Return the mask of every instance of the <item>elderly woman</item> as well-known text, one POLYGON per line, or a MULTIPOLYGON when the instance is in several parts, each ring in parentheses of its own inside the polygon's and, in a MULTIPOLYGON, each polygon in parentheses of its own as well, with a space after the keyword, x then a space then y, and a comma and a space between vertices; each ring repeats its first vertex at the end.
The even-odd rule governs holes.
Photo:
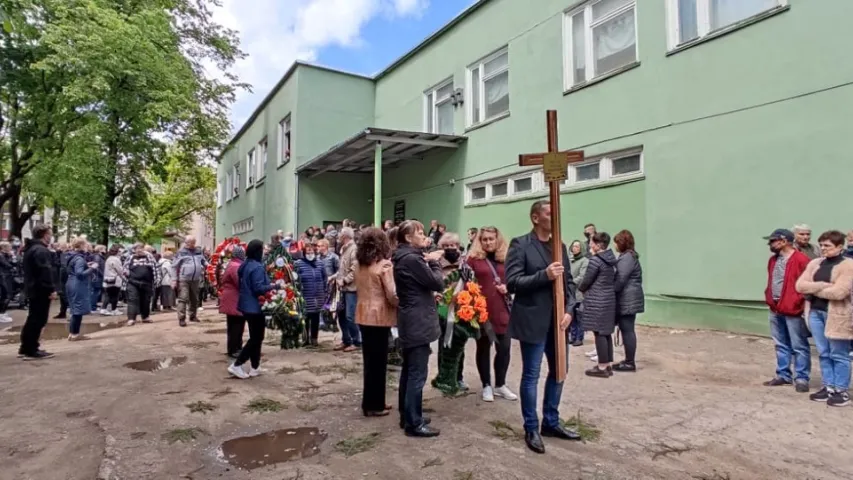
POLYGON ((386 233, 377 228, 367 228, 361 235, 356 252, 357 266, 355 278, 358 294, 355 320, 360 329, 362 337, 362 351, 364 364, 363 373, 364 377, 362 407, 363 414, 368 417, 387 416, 391 407, 385 403, 389 335, 391 327, 397 324, 397 299, 393 273, 393 266, 390 260, 391 250, 386 233))
POLYGON ((393 252, 394 279, 399 301, 397 319, 400 343, 403 350, 403 364, 400 377, 399 396, 400 425, 408 436, 419 437, 434 437, 439 435, 439 430, 430 427, 428 418, 424 417, 422 412, 423 388, 427 379, 430 344, 439 338, 440 330, 434 293, 444 288, 443 275, 438 261, 442 252, 423 253, 427 239, 422 223, 415 221, 406 221, 399 228, 397 234, 398 248, 393 252))
POLYGON ((104 267, 104 274, 103 285, 107 296, 107 300, 103 310, 105 315, 122 315, 118 308, 119 297, 125 281, 122 262, 120 256, 120 246, 114 243, 109 250, 104 267))
POLYGON ((823 385, 822 389, 810 395, 812 401, 826 402, 828 406, 841 407, 850 404, 849 391, 851 372, 850 346, 853 339, 853 322, 851 322, 851 286, 853 286, 853 260, 844 257, 844 235, 838 231, 828 231, 819 236, 818 243, 823 257, 812 260, 796 284, 797 291, 808 296, 807 309, 808 323, 818 351, 823 385))
MULTIPOLYGON (((570 271, 573 279, 575 283, 579 283, 584 277, 588 267, 589 259, 585 254, 583 245, 580 240, 574 240, 568 249, 571 256, 570 271)), ((582 306, 583 294, 578 290, 576 297, 578 307, 576 311, 574 321, 570 324, 569 341, 572 346, 583 346, 584 333, 582 325, 582 306)))
POLYGON ((606 232, 597 232, 592 238, 590 249, 591 256, 586 273, 578 286, 578 290, 584 294, 583 315, 583 329, 594 332, 598 365, 584 372, 588 376, 606 378, 612 377, 613 347, 612 335, 615 328, 616 307, 615 280, 615 266, 617 262, 617 258, 609 246, 611 238, 606 232))
POLYGON ((83 317, 91 312, 91 284, 93 273, 98 267, 97 263, 87 261, 89 245, 85 237, 78 237, 71 244, 72 251, 67 258, 67 271, 68 277, 65 287, 71 313, 71 317, 68 324, 69 334, 68 340, 74 341, 87 339, 80 333, 83 317))
POLYGON ((158 262, 158 265, 161 271, 160 301, 163 309, 169 311, 173 310, 175 303, 175 296, 172 284, 174 280, 172 277, 172 261, 174 257, 174 252, 170 250, 165 250, 158 262))
POLYGON ((326 298, 328 279, 323 261, 318 258, 315 245, 311 243, 304 243, 302 249, 302 258, 296 261, 294 266, 301 283, 302 294, 304 301, 304 310, 306 318, 303 344, 314 346, 318 346, 318 341, 320 318, 326 298))
POLYGON ((127 326, 133 326, 136 322, 137 316, 141 316, 142 323, 153 323, 150 318, 151 300, 155 286, 160 283, 161 272, 153 255, 146 250, 143 244, 139 243, 134 248, 132 255, 124 266, 125 277, 127 278, 127 326))

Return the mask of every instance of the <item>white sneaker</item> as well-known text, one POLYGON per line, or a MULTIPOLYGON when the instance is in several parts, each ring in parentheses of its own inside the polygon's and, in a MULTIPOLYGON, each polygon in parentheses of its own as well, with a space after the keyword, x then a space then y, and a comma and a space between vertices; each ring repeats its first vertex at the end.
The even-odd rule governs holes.
POLYGON ((598 363, 598 357, 599 356, 595 355, 589 358, 589 359, 591 362, 598 363))
POLYGON ((249 378, 249 374, 241 367, 243 366, 237 366, 232 363, 227 370, 231 375, 240 379, 245 379, 249 378))
POLYGON ((135 325, 136 322, 133 320, 128 320, 127 322, 127 326, 131 326, 135 325))
POLYGON ((597 351, 594 349, 586 352, 585 351, 585 356, 589 357, 593 357, 597 356, 597 351))
POLYGON ((4 313, 5 314, 0 314, 0 323, 9 323, 13 322, 13 320, 9 315, 4 313))
POLYGON ((112 316, 121 316, 125 314, 120 310, 116 309, 118 310, 113 310, 111 313, 112 316))
POLYGON ((493 402, 494 400, 494 395, 493 390, 491 386, 485 386, 482 392, 482 397, 483 401, 488 402, 493 402))
POLYGON ((518 399, 518 396, 514 393, 505 385, 495 389, 495 395, 503 398, 510 401, 514 401, 518 399))
POLYGON ((252 368, 251 367, 249 373, 248 371, 248 376, 251 377, 255 377, 260 376, 263 372, 259 367, 258 369, 252 368))

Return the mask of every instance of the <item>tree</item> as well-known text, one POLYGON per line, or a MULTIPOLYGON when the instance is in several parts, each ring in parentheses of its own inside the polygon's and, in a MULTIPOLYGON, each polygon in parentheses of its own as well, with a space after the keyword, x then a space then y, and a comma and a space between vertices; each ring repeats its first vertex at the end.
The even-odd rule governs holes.
POLYGON ((142 241, 149 242, 172 232, 185 232, 193 215, 198 214, 212 222, 215 214, 215 194, 216 188, 215 171, 213 167, 193 164, 173 150, 169 152, 169 159, 165 167, 163 176, 149 174, 147 180, 153 195, 149 196, 145 204, 132 210, 133 218, 133 229, 136 237, 142 241))

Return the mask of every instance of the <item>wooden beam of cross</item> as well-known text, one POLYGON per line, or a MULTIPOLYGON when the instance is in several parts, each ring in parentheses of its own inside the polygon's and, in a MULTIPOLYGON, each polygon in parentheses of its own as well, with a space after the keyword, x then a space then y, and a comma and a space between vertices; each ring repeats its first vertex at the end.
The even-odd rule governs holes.
MULTIPOLYGON (((563 263, 561 232, 560 183, 567 179, 568 164, 583 162, 584 158, 584 151, 559 151, 557 136, 557 112, 549 109, 546 114, 547 136, 547 153, 519 154, 519 166, 543 166, 545 180, 549 185, 549 195, 551 207, 551 224, 552 230, 550 243, 553 263, 563 263)), ((564 279, 560 278, 554 281, 554 319, 555 363, 558 367, 555 375, 558 382, 564 381, 567 373, 566 348, 566 332, 558 328, 564 315, 565 303, 564 279)), ((570 274, 567 270, 564 275, 570 274)))

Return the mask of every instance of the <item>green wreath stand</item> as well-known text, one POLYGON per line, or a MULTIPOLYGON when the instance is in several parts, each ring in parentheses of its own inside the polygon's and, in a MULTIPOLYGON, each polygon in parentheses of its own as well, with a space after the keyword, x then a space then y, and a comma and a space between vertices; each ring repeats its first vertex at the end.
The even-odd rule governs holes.
MULTIPOLYGON (((430 384, 447 396, 454 396, 461 392, 459 387, 458 378, 458 368, 468 340, 474 335, 467 329, 454 322, 453 327, 453 335, 450 345, 441 350, 442 354, 439 358, 439 371, 437 376, 430 384)), ((445 341, 441 337, 440 342, 445 341)))

